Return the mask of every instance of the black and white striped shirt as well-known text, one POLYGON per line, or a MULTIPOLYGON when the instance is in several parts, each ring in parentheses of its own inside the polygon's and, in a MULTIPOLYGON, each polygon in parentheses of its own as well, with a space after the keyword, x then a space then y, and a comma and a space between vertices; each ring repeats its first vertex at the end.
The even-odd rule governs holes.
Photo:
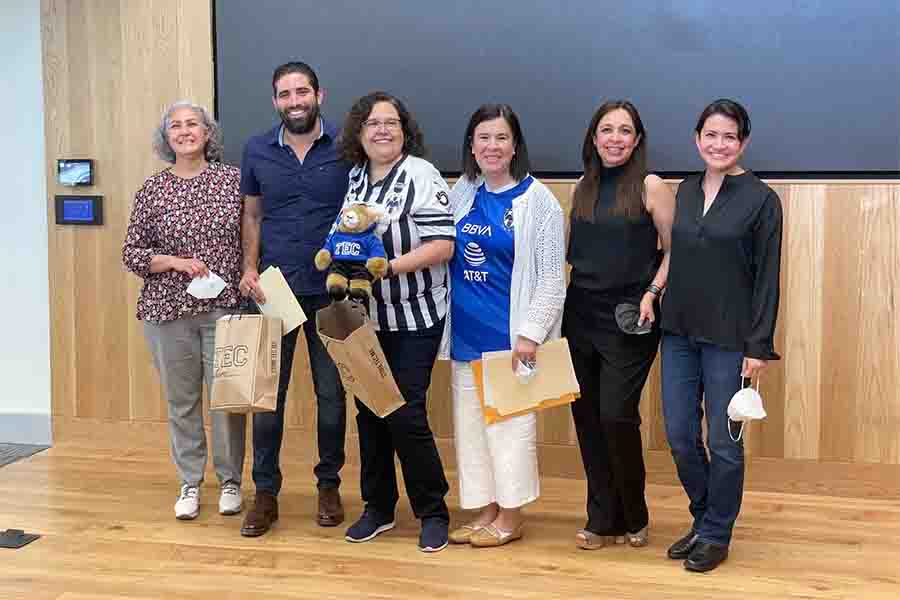
MULTIPOLYGON (((349 174, 349 188, 343 206, 363 203, 383 213, 376 232, 381 234, 388 260, 416 249, 424 242, 441 239, 455 240, 455 229, 449 198, 449 188, 437 169, 424 159, 405 155, 380 182, 368 182, 367 165, 356 165, 349 174)), ((445 317, 447 310, 447 265, 442 263, 411 273, 406 273, 373 283, 373 296, 370 300, 369 311, 380 330, 403 331, 420 330, 431 327, 445 317)))

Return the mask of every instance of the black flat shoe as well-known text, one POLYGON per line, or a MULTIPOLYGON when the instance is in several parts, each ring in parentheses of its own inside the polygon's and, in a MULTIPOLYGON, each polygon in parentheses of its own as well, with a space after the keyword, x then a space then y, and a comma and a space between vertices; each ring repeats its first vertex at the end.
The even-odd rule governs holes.
POLYGON ((686 570, 694 572, 706 572, 714 569, 727 559, 729 547, 726 545, 717 545, 699 541, 695 545, 689 556, 684 562, 684 566, 686 570))
POLYGON ((677 560, 683 560, 688 558, 697 542, 697 535, 692 529, 683 537, 672 544, 669 548, 667 554, 670 559, 677 560))

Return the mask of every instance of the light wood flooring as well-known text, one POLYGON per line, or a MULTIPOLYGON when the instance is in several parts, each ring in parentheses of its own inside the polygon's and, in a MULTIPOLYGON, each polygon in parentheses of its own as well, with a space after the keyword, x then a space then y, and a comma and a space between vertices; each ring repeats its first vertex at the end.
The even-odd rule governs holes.
MULTIPOLYGON (((93 444, 65 444, 0 469, 0 529, 15 528, 43 534, 43 538, 20 550, 0 549, 0 598, 7 600, 108 600, 176 598, 181 600, 394 598, 509 598, 620 598, 661 599, 900 598, 900 506, 897 502, 757 492, 746 495, 729 560, 712 574, 692 574, 664 556, 667 545, 682 534, 688 524, 686 499, 679 487, 652 485, 648 490, 652 524, 652 544, 643 550, 620 546, 589 552, 574 548, 574 531, 582 525, 584 484, 581 480, 544 479, 542 498, 528 509, 525 539, 495 550, 451 546, 436 555, 417 551, 418 526, 404 497, 399 504, 397 528, 366 544, 351 544, 343 541, 343 528, 323 529, 313 523, 316 499, 310 464, 284 464, 285 486, 281 499, 281 520, 270 534, 253 540, 239 536, 241 517, 224 517, 216 514, 217 490, 212 474, 203 488, 201 516, 194 522, 176 522, 171 509, 178 489, 174 471, 164 451, 107 441, 105 449, 93 444)), ((356 468, 345 468, 343 490, 349 521, 361 511, 356 468)), ((454 522, 461 522, 466 514, 454 509, 454 522)), ((455 489, 447 501, 456 506, 455 489)), ((245 498, 251 495, 253 485, 246 485, 245 498)))

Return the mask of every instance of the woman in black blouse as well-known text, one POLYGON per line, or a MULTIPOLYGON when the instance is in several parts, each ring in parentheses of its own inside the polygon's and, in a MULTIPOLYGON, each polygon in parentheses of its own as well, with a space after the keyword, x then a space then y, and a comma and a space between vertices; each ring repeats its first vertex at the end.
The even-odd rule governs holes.
POLYGON ((659 177, 646 173, 646 132, 636 108, 627 100, 604 103, 595 113, 585 134, 582 156, 586 172, 574 190, 567 258, 573 269, 564 309, 563 333, 568 338, 582 397, 571 405, 588 484, 587 525, 576 533, 576 546, 595 550, 623 535, 631 546, 645 546, 649 538, 649 519, 645 496, 645 475, 640 428, 639 401, 659 344, 659 329, 655 322, 658 297, 667 280, 669 239, 674 210, 674 195, 659 177), (632 318, 623 330, 617 320, 617 307, 630 303, 632 318))
POLYGON ((733 441, 726 410, 732 396, 741 388, 743 379, 757 375, 769 361, 779 359, 772 345, 778 307, 782 217, 781 201, 772 189, 737 163, 749 141, 751 125, 747 111, 735 101, 724 99, 713 102, 702 112, 695 128, 697 148, 707 167, 703 173, 684 179, 677 192, 677 207, 672 234, 672 254, 669 283, 662 310, 662 397, 667 436, 682 484, 689 498, 693 524, 690 531, 668 549, 669 558, 685 560, 685 568, 693 572, 712 570, 727 558, 733 526, 740 510, 743 488, 744 458, 742 441, 733 441), (704 445, 701 425, 704 408, 707 418, 709 459, 704 445))

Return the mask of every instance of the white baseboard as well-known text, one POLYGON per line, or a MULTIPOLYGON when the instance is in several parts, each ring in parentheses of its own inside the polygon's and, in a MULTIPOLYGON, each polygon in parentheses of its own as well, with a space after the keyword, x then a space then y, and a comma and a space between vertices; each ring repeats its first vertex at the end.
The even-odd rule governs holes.
POLYGON ((0 443, 10 443, 44 445, 52 445, 51 414, 0 413, 0 443))

